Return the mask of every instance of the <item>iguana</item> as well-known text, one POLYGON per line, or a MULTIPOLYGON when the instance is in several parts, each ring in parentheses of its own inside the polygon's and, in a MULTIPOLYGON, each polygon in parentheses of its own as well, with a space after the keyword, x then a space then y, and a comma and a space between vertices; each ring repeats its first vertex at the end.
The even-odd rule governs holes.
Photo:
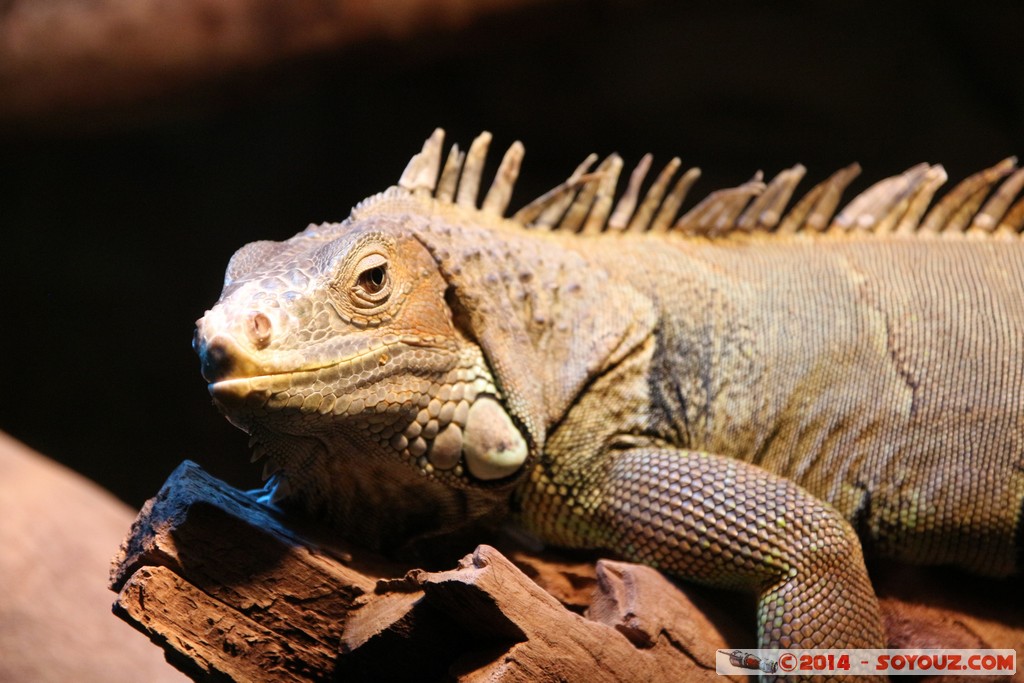
POLYGON ((485 197, 477 201, 490 135, 480 135, 465 153, 453 145, 442 166, 443 133, 439 128, 410 162, 397 185, 359 203, 344 222, 313 225, 286 241, 248 243, 229 260, 221 300, 198 321, 194 344, 215 403, 233 424, 250 434, 254 460, 264 459, 273 501, 288 498, 330 521, 343 535, 380 548, 443 533, 482 519, 508 516, 542 541, 560 546, 605 549, 687 580, 756 591, 761 647, 884 647, 885 635, 861 551, 916 563, 956 565, 981 574, 1001 577, 1020 571, 1024 493, 1024 214, 1024 175, 1012 158, 969 178, 931 207, 945 171, 925 163, 873 186, 836 213, 842 190, 860 170, 855 164, 836 173, 788 208, 803 166, 713 193, 677 219, 683 199, 699 173, 674 159, 648 184, 651 156, 642 159, 616 202, 621 157, 587 158, 563 184, 504 218, 523 155, 521 143, 510 146, 485 197))

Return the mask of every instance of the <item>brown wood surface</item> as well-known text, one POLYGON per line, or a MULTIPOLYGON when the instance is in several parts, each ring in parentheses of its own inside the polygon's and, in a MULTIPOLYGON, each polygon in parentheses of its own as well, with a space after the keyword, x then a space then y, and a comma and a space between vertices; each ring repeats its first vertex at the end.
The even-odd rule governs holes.
MULTIPOLYGON (((716 649, 753 647, 753 602, 747 597, 676 585, 651 568, 607 559, 569 558, 550 552, 533 552, 500 535, 503 551, 482 544, 447 571, 427 571, 319 538, 317 529, 298 527, 186 461, 141 512, 112 567, 111 586, 118 594, 114 611, 163 647, 170 661, 197 680, 278 681, 363 680, 552 681, 666 681, 719 679, 714 670, 716 649)), ((880 566, 874 576, 883 602, 891 647, 1014 647, 1021 653, 1024 639, 1019 585, 963 577, 960 584, 947 573, 880 566)))
POLYGON ((716 624, 681 591, 654 569, 627 563, 547 560, 519 548, 510 553, 514 560, 483 544, 449 571, 429 572, 379 558, 355 549, 317 543, 298 533, 252 499, 185 462, 142 511, 112 568, 111 586, 119 592, 114 611, 166 649, 170 660, 198 680, 304 681, 309 680, 585 680, 589 681, 714 679, 715 649, 727 646, 722 631, 738 630, 729 615, 719 614, 716 624))

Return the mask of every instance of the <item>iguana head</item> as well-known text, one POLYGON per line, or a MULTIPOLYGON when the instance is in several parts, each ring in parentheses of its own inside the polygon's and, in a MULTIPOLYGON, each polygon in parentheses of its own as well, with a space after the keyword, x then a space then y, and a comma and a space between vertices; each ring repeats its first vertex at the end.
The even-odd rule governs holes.
POLYGON ((512 488, 543 448, 546 428, 564 413, 577 391, 618 354, 627 353, 643 329, 644 310, 638 298, 623 306, 611 301, 592 311, 585 293, 597 291, 606 275, 582 262, 579 254, 521 229, 525 226, 503 218, 523 148, 518 143, 509 150, 487 195, 478 207, 476 198, 488 135, 480 136, 465 156, 455 148, 440 171, 441 131, 437 131, 411 163, 397 186, 359 204, 344 223, 313 226, 283 242, 260 241, 245 246, 230 259, 220 300, 197 323, 194 345, 215 403, 231 422, 251 435, 254 459, 264 459, 273 501, 289 497, 324 515, 347 535, 371 545, 386 546, 468 523, 504 508, 512 488))
POLYGON ((494 411, 487 408, 499 395, 479 347, 460 333, 446 298, 447 285, 430 251, 397 221, 378 218, 346 224, 314 226, 284 242, 257 242, 244 246, 230 260, 220 301, 197 322, 195 345, 212 397, 231 420, 245 431, 275 430, 290 435, 333 439, 336 433, 360 444, 361 449, 387 448, 406 456, 424 472, 468 473, 482 482, 503 478, 518 468, 526 457, 525 441, 506 416, 494 425, 494 411), (509 429, 504 449, 488 442, 484 432, 509 429), (487 425, 477 417, 490 413, 487 425))
POLYGON ((231 422, 251 435, 254 459, 263 459, 273 499, 296 498, 368 543, 386 545, 438 529, 452 528, 482 516, 501 503, 529 455, 529 432, 511 413, 481 349, 459 320, 441 264, 420 233, 432 200, 422 201, 398 187, 362 204, 345 223, 313 226, 283 242, 259 241, 244 246, 229 261, 220 300, 198 321, 193 344, 214 402, 231 422))

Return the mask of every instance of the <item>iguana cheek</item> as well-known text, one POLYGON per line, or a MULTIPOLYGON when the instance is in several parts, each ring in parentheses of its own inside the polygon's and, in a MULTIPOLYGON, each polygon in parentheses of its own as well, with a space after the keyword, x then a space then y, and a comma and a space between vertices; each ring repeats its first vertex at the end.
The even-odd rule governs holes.
POLYGON ((520 468, 525 461, 528 453, 527 444, 507 413, 497 401, 488 397, 480 397, 470 406, 462 441, 462 450, 470 473, 475 477, 482 480, 491 480, 506 477, 520 468))

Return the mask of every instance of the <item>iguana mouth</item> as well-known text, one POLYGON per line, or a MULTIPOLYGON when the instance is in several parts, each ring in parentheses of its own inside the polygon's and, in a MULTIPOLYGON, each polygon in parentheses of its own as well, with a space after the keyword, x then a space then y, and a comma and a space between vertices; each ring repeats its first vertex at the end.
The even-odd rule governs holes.
MULTIPOLYGON (((305 393, 302 389, 316 384, 318 380, 333 388, 337 394, 349 394, 399 372, 410 365, 409 361, 402 362, 402 356, 411 351, 418 350, 442 351, 443 349, 427 340, 414 337, 403 337, 388 340, 341 359, 284 370, 232 377, 208 383, 209 394, 219 403, 230 404, 257 399, 263 405, 275 397, 287 398, 287 404, 317 410, 318 406, 304 405, 305 393)), ((324 401, 331 402, 325 396, 324 401)))
POLYGON ((261 351, 253 351, 232 333, 215 332, 207 337, 203 332, 200 320, 193 339, 193 348, 200 357, 202 374, 211 386, 227 381, 239 379, 251 379, 316 371, 333 367, 345 367, 364 361, 369 356, 377 355, 382 365, 386 362, 391 349, 413 348, 442 349, 445 345, 437 343, 438 339, 408 334, 401 335, 390 334, 374 340, 370 346, 349 342, 322 344, 322 352, 315 354, 286 349, 261 351), (323 360, 306 360, 311 355, 319 355, 323 360))
MULTIPOLYGON (((257 404, 261 407, 283 407, 306 408, 306 397, 303 388, 313 385, 322 373, 330 374, 334 378, 342 375, 341 370, 347 365, 352 365, 352 358, 344 361, 308 368, 222 380, 208 384, 208 390, 213 399, 225 409, 245 404, 251 406, 257 404), (273 399, 281 399, 281 406, 268 406, 273 399)), ((380 376, 370 377, 359 377, 353 373, 354 382, 345 389, 344 393, 349 394, 361 387, 379 380, 380 376)), ((311 404, 307 407, 312 411, 321 412, 330 412, 321 408, 326 399, 321 396, 316 405, 311 404)))
POLYGON ((304 371, 295 371, 258 375, 250 377, 235 378, 209 383, 207 387, 208 391, 214 399, 240 399, 258 393, 265 393, 268 397, 276 387, 279 392, 293 385, 289 378, 308 372, 312 372, 316 370, 304 371))
MULTIPOLYGON (((283 379, 307 375, 334 368, 343 368, 347 366, 353 366, 357 361, 362 362, 374 354, 387 354, 385 347, 376 347, 341 360, 274 372, 267 372, 240 377, 236 377, 210 382, 207 387, 211 394, 224 390, 228 390, 237 385, 249 385, 252 389, 257 391, 270 390, 274 384, 283 379)), ((377 359, 378 366, 385 364, 387 356, 385 355, 385 360, 377 359)))

